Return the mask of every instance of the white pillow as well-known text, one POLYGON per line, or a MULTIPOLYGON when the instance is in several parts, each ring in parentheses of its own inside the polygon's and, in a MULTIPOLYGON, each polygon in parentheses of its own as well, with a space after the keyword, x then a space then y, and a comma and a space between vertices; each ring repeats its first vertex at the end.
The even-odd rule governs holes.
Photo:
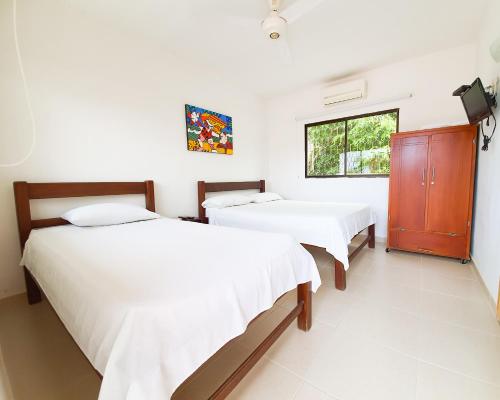
POLYGON ((279 194, 270 192, 266 192, 262 193, 256 193, 252 195, 251 196, 252 202, 257 203, 261 203, 279 200, 283 200, 283 199, 279 194))
POLYGON ((222 208, 247 204, 251 202, 251 199, 247 196, 242 195, 238 194, 228 194, 224 195, 214 196, 205 200, 201 205, 205 208, 222 208))
POLYGON ((160 215, 139 206, 115 203, 101 203, 79 207, 68 211, 60 217, 75 225, 84 227, 87 226, 101 226, 121 224, 125 223, 148 220, 160 218, 160 215))

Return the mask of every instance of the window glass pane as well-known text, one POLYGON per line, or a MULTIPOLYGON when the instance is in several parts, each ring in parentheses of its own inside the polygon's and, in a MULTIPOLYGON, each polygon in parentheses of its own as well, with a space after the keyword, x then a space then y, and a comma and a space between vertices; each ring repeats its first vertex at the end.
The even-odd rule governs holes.
POLYGON ((307 127, 307 176, 344 175, 344 170, 345 131, 345 122, 337 122, 307 127))
POLYGON ((352 119, 347 122, 348 137, 347 160, 347 174, 352 175, 361 174, 365 175, 376 174, 389 174, 390 164, 390 137, 392 133, 396 132, 397 126, 397 112, 390 113, 360 118, 352 119))

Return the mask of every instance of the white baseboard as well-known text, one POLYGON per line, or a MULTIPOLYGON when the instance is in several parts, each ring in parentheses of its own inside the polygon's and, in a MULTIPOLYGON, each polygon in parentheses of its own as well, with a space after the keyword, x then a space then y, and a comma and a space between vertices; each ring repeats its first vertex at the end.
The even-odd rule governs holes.
POLYGON ((0 348, 0 400, 13 400, 14 398, 11 388, 10 382, 4 362, 1 347, 0 348))
POLYGON ((472 262, 473 270, 477 276, 486 294, 488 299, 488 303, 491 309, 495 316, 496 316, 496 312, 497 308, 496 300, 489 291, 479 270, 477 266, 477 262, 473 256, 471 256, 471 260, 472 262))

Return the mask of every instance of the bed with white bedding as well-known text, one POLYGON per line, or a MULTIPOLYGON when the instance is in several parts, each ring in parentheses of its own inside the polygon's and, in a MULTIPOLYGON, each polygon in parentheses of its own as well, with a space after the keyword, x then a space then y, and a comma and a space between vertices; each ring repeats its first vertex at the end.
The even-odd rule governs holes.
POLYGON ((341 203, 283 200, 277 200, 263 203, 253 203, 231 207, 221 208, 210 208, 205 211, 210 224, 250 229, 267 232, 275 232, 291 234, 299 243, 308 244, 324 248, 337 259, 344 264, 345 269, 349 269, 348 246, 355 235, 375 223, 375 217, 373 211, 367 204, 355 203, 341 203))
POLYGON ((375 213, 368 204, 280 200, 269 201, 224 207, 202 207, 207 192, 216 191, 225 191, 254 188, 260 189, 261 193, 265 191, 264 181, 249 182, 209 183, 201 181, 198 185, 198 194, 200 215, 207 218, 209 224, 242 228, 268 232, 286 233, 291 235, 300 243, 321 247, 334 256, 335 261, 336 286, 340 289, 345 288, 345 272, 349 267, 349 261, 350 257, 348 247, 354 237, 365 229, 369 229, 368 237, 362 246, 368 243, 370 247, 374 246, 374 235, 375 213))
MULTIPOLYGON (((269 309, 281 295, 310 281, 313 292, 320 286, 320 277, 313 258, 290 236, 185 222, 166 218, 110 226, 88 227, 65 225, 32 230, 25 244, 22 264, 27 268, 80 348, 103 379, 99 399, 104 400, 168 399, 178 386, 208 359, 230 340, 244 332, 249 322, 265 310, 269 309)), ((31 226, 64 224, 60 219, 31 220, 31 226)), ((21 239, 23 244, 23 206, 16 192, 21 239)))

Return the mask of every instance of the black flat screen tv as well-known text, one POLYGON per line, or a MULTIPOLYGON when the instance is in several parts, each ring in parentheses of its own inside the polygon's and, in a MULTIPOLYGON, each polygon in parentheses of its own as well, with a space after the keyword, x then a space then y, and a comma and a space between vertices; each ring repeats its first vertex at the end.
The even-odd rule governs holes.
POLYGON ((492 114, 492 112, 488 95, 485 91, 480 78, 478 78, 470 85, 472 86, 461 95, 461 99, 467 115, 470 124, 476 124, 488 117, 492 114))

